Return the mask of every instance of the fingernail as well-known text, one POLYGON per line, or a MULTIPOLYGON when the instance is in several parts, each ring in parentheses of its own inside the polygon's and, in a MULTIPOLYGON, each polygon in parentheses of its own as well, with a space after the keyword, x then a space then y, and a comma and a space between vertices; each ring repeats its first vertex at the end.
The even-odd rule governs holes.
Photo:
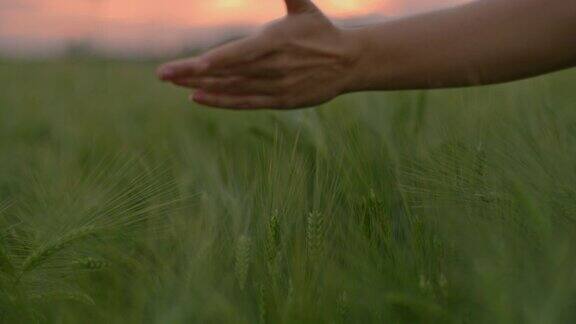
POLYGON ((192 99, 195 101, 200 102, 204 100, 205 98, 206 97, 204 92, 200 91, 197 91, 193 94, 192 99))
POLYGON ((174 71, 172 68, 168 67, 163 67, 159 70, 158 74, 161 79, 165 81, 166 81, 174 77, 174 71))

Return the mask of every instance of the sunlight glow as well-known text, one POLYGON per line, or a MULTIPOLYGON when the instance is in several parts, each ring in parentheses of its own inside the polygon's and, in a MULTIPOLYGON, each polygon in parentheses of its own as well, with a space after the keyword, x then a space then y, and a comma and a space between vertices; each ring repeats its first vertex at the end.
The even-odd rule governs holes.
POLYGON ((247 1, 243 0, 215 0, 214 3, 215 8, 220 9, 232 9, 237 8, 248 5, 247 1))
MULTIPOLYGON (((181 44, 200 39, 207 41, 217 39, 222 32, 238 32, 247 26, 256 26, 285 15, 285 6, 282 0, 164 0, 160 1, 146 0, 0 0, 0 48, 13 45, 5 45, 25 42, 39 44, 47 42, 58 43, 89 39, 124 48, 132 45, 137 47, 143 44, 155 48, 157 44, 181 44)), ((342 17, 376 15, 389 16, 458 3, 467 0, 314 0, 315 4, 331 17, 342 17)))
POLYGON ((351 14, 359 12, 364 12, 369 11, 376 10, 378 6, 382 6, 388 1, 368 0, 361 1, 357 0, 329 0, 322 4, 328 9, 332 11, 344 14, 351 14))

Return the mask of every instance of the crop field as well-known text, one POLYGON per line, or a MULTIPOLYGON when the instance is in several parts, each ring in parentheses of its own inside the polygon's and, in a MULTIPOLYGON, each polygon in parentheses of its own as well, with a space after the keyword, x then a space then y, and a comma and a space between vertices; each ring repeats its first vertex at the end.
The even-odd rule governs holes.
POLYGON ((576 74, 574 70, 506 85, 426 92, 364 93, 345 96, 318 109, 284 112, 231 112, 196 106, 186 101, 187 92, 155 81, 153 64, 90 61, 4 62, 0 62, 0 323, 575 323, 576 314, 576 74))

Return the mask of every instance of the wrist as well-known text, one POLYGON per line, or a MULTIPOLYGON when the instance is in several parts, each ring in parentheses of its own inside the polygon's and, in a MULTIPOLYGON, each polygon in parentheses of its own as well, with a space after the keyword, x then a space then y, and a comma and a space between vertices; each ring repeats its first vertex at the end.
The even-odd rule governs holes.
POLYGON ((364 28, 357 28, 353 29, 343 29, 342 31, 345 42, 350 50, 350 61, 351 63, 347 72, 347 75, 344 79, 346 80, 343 93, 348 93, 369 90, 373 88, 374 81, 372 80, 372 76, 378 74, 381 69, 376 61, 371 56, 374 51, 370 47, 370 43, 366 35, 367 30, 364 28))

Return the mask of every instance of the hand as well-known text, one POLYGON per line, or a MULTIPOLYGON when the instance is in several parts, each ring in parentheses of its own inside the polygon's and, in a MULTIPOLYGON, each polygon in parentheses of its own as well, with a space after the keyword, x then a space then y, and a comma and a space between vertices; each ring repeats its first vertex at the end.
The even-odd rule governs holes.
POLYGON ((191 95, 191 99, 203 105, 232 109, 292 109, 308 107, 324 103, 350 90, 353 83, 354 71, 360 51, 355 39, 346 31, 338 28, 309 0, 285 0, 288 12, 287 16, 268 25, 255 35, 223 46, 210 51, 198 57, 167 63, 159 68, 158 75, 162 80, 197 90, 191 95))

